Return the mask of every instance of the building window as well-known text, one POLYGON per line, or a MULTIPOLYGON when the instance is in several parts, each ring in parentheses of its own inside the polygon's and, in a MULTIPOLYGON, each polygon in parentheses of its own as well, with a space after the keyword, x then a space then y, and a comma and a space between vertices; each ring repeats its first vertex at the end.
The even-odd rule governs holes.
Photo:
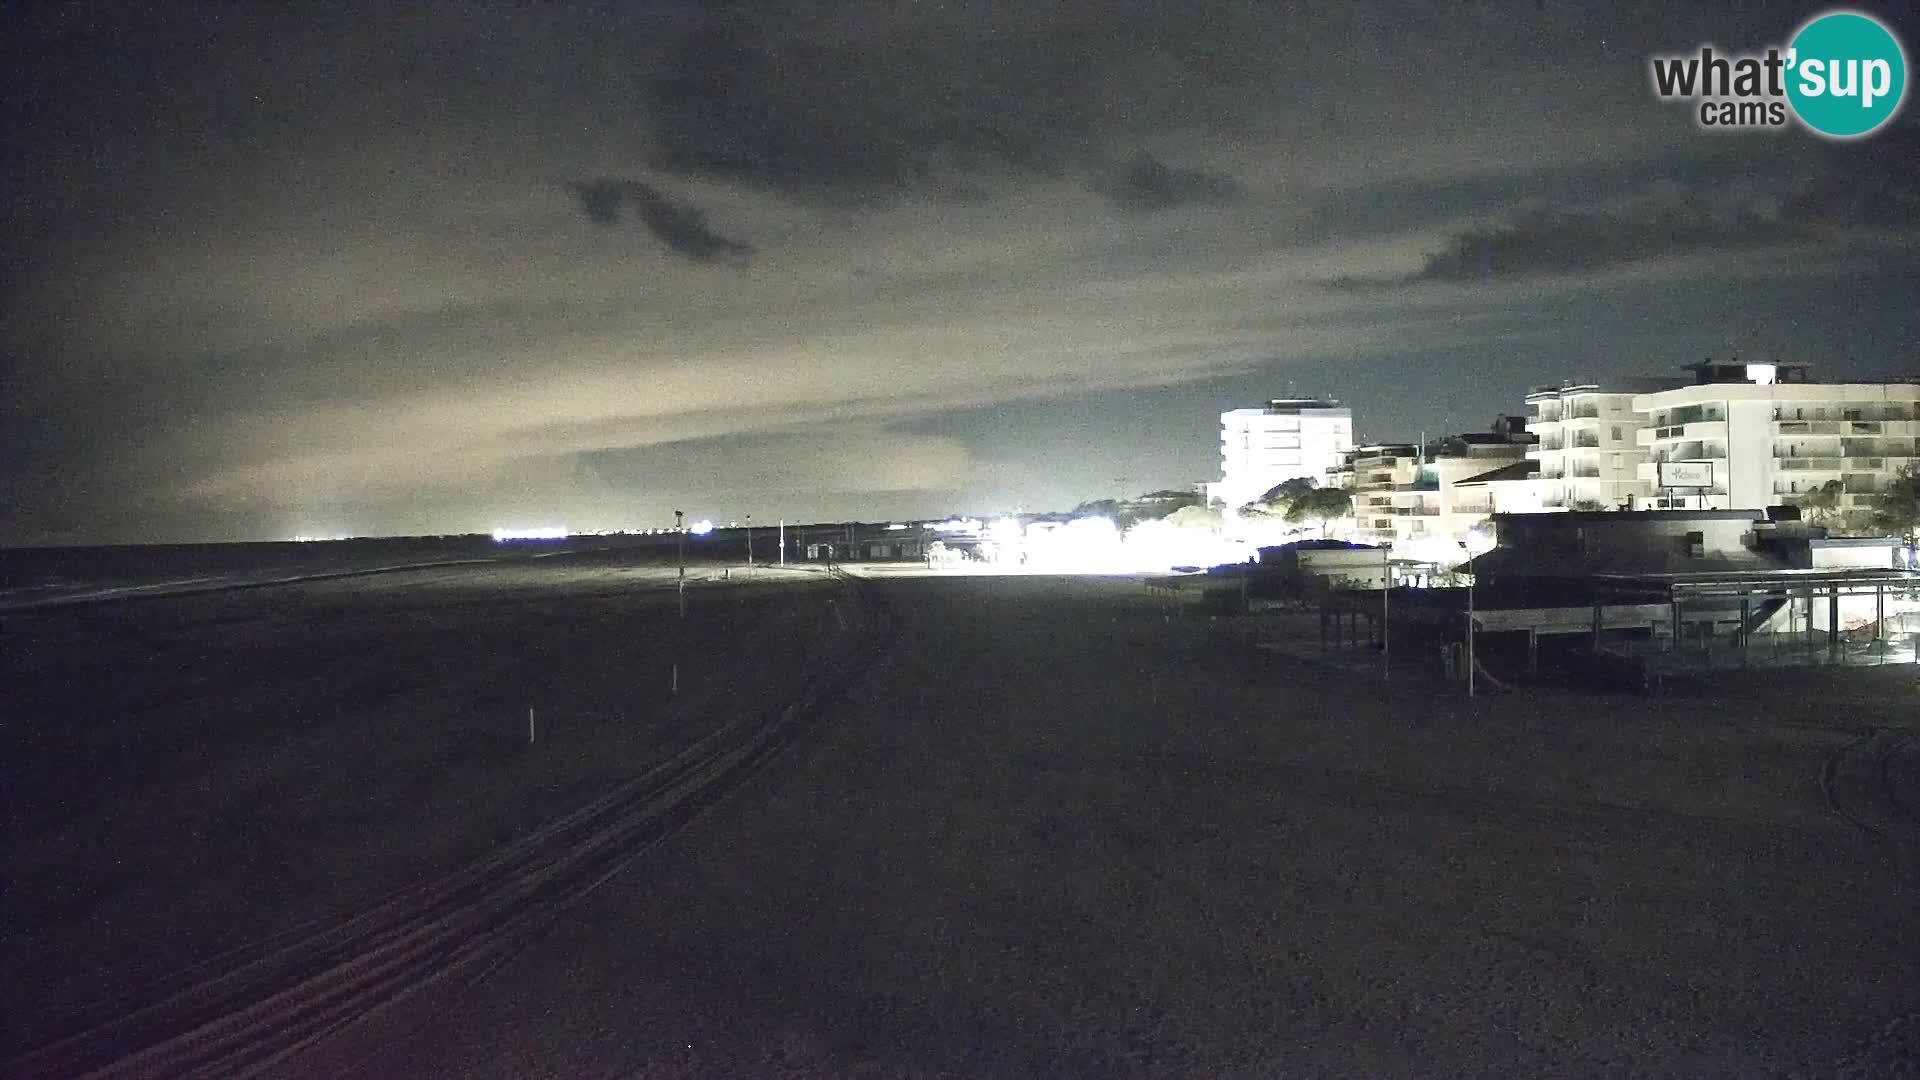
POLYGON ((1621 426, 1612 426, 1610 429, 1610 438, 1616 442, 1621 441, 1623 437, 1621 426))

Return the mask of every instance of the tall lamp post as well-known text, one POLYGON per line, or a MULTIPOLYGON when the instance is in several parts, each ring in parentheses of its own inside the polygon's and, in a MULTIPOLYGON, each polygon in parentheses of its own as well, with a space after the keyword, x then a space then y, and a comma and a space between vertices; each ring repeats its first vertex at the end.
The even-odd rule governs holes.
POLYGON ((748 570, 751 571, 753 564, 751 514, 745 516, 746 526, 746 558, 748 570))
POLYGON ((685 634, 684 623, 686 612, 685 577, 685 554, 686 534, 683 511, 675 509, 676 529, 678 536, 678 578, 677 583, 679 618, 682 624, 676 645, 676 655, 671 669, 670 684, 670 692, 677 696, 678 686, 679 653, 684 647, 685 634))
POLYGON ((1477 664, 1475 636, 1476 632, 1475 607, 1477 583, 1477 575, 1471 567, 1471 562, 1494 547, 1484 532, 1475 529, 1469 531, 1466 538, 1459 543, 1466 553, 1469 572, 1469 586, 1466 619, 1466 648, 1467 690, 1469 698, 1475 695, 1475 668, 1477 664))
POLYGON ((1383 675, 1383 681, 1390 681, 1390 597, 1392 585, 1391 552, 1391 544, 1384 541, 1382 545, 1383 563, 1383 582, 1381 640, 1383 675))
POLYGON ((678 536, 678 574, 679 616, 683 621, 686 613, 685 593, 686 547, 686 531, 683 511, 675 509, 676 529, 678 536))

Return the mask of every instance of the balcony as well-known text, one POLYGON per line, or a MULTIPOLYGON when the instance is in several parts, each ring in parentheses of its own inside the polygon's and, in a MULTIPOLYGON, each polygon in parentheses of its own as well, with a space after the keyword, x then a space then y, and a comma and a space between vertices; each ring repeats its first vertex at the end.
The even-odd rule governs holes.
POLYGON ((1726 424, 1724 420, 1697 420, 1684 423, 1659 426, 1647 429, 1653 432, 1650 441, 1662 441, 1681 438, 1694 439, 1723 439, 1727 437, 1726 424))
POLYGON ((1839 472, 1842 468, 1842 459, 1836 457, 1830 458, 1817 458, 1809 457, 1787 458, 1783 457, 1776 460, 1778 470, 1785 472, 1817 471, 1822 472, 1839 472))
POLYGON ((1574 439, 1573 448, 1578 449, 1598 449, 1601 444, 1597 434, 1583 434, 1574 439))
POLYGON ((1838 435, 1842 433, 1843 422, 1833 421, 1783 421, 1773 422, 1773 431, 1776 436, 1791 435, 1838 435))
POLYGON ((1421 517, 1436 517, 1440 515, 1440 509, 1436 506, 1415 505, 1417 506, 1395 507, 1394 515, 1400 517, 1414 516, 1421 517))

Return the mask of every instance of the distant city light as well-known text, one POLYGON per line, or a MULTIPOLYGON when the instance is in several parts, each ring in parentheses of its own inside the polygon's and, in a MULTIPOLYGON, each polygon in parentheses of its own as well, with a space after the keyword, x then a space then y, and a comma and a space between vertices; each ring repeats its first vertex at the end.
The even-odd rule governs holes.
POLYGON ((313 535, 301 534, 289 538, 293 542, 303 543, 312 542, 327 542, 348 540, 353 538, 346 534, 330 535, 313 535))
POLYGON ((887 526, 887 531, 899 531, 908 529, 910 526, 905 524, 893 523, 887 526))
POLYGON ((519 540, 554 540, 565 539, 571 534, 565 526, 537 526, 535 527, 496 527, 492 532, 493 540, 497 543, 519 540))
POLYGON ((701 536, 709 534, 713 531, 714 525, 712 521, 705 519, 692 523, 689 527, 689 532, 697 536, 701 536))
POLYGON ((957 518, 931 524, 933 531, 944 533, 957 533, 978 534, 982 529, 982 524, 979 520, 970 518, 957 518))

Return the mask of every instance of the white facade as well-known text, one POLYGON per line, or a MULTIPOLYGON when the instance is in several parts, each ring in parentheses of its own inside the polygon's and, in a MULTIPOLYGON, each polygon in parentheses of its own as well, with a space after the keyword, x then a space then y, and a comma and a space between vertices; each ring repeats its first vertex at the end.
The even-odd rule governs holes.
POLYGON ((1396 490, 1415 481, 1419 460, 1419 449, 1411 444, 1376 444, 1351 449, 1344 455, 1340 465, 1328 471, 1326 485, 1351 490, 1357 542, 1377 545, 1391 543, 1395 539, 1394 496, 1396 490))
POLYGON ((1457 487, 1459 483, 1524 460, 1529 446, 1524 442, 1475 443, 1456 452, 1438 454, 1417 468, 1412 484, 1402 485, 1394 494, 1394 545, 1414 558, 1438 558, 1437 552, 1448 551, 1465 541, 1471 529, 1485 520, 1493 510, 1485 491, 1457 487), (1436 555, 1423 554, 1431 549, 1436 555))
POLYGON ((1264 408, 1232 410, 1221 414, 1221 481, 1209 488, 1210 497, 1231 507, 1245 506, 1285 480, 1306 477, 1321 483, 1330 469, 1337 467, 1352 444, 1352 411, 1327 399, 1271 400, 1264 408))
POLYGON ((1530 460, 1455 482, 1455 511, 1480 515, 1503 514, 1528 514, 1549 512, 1543 501, 1553 489, 1537 479, 1537 463, 1530 460))
POLYGON ((1629 390, 1605 389, 1590 383, 1538 388, 1526 397, 1533 411, 1529 427, 1540 440, 1526 455, 1541 466, 1533 483, 1537 488, 1540 511, 1633 509, 1653 494, 1653 484, 1642 476, 1641 466, 1648 460, 1648 449, 1640 443, 1638 432, 1649 424, 1649 417, 1635 410, 1635 393, 1629 390))
POLYGON ((1804 383, 1805 367, 1781 365, 1702 365, 1700 384, 1635 396, 1634 408, 1649 420, 1638 436, 1649 457, 1639 468, 1639 478, 1655 488, 1648 504, 1655 508, 1758 509, 1794 500, 1836 479, 1844 485, 1839 511, 1859 516, 1869 511, 1873 497, 1906 467, 1920 464, 1920 383, 1804 383), (1695 487, 1661 487, 1662 464, 1694 465, 1692 469, 1667 469, 1667 481, 1703 485, 1695 487))

